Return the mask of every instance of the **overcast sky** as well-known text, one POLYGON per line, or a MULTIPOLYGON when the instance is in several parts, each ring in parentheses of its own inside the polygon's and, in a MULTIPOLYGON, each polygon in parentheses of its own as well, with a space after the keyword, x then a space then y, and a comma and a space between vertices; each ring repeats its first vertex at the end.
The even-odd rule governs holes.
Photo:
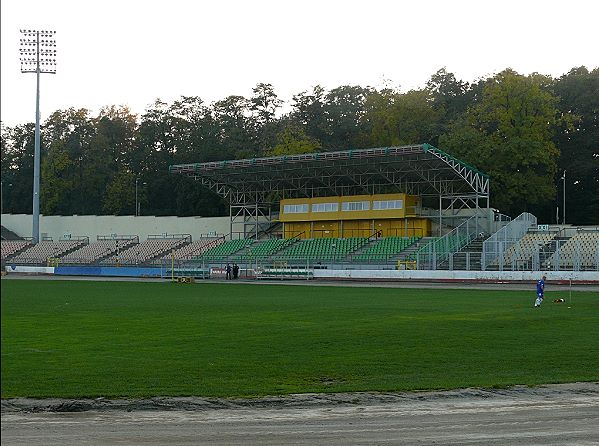
POLYGON ((58 74, 43 74, 41 80, 41 108, 42 122, 53 111, 70 107, 90 109, 94 114, 104 105, 126 105, 139 115, 158 98, 170 102, 182 95, 200 97, 209 103, 233 94, 249 97, 252 89, 258 82, 271 83, 282 100, 289 101, 293 95, 319 84, 328 89, 347 84, 380 87, 385 84, 406 90, 423 87, 432 74, 442 67, 469 82, 510 67, 523 74, 538 72, 558 77, 576 66, 599 67, 599 39, 598 35, 599 0, 441 0, 403 1, 361 0, 220 0, 216 1, 172 0, 167 1, 147 0, 1 0, 1 120, 9 126, 33 121, 35 116, 35 74, 20 74, 19 52, 20 29, 48 29, 57 31, 58 74))

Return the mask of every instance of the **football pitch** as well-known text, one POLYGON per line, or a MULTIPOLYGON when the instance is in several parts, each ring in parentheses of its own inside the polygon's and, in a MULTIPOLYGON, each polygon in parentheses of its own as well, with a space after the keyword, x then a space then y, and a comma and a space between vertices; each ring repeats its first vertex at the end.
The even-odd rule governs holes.
POLYGON ((571 303, 552 304, 552 298, 569 296, 548 291, 543 307, 534 309, 534 283, 530 291, 380 288, 376 287, 338 287, 205 283, 189 284, 44 280, 1 280, 2 398, 25 397, 52 397, 255 396, 313 392, 397 391, 475 387, 499 387, 599 380, 599 292, 573 292, 571 303))

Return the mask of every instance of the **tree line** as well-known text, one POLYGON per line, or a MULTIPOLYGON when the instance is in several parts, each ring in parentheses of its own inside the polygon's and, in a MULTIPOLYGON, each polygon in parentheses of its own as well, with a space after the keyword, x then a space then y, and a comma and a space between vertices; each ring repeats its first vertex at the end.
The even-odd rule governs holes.
MULTIPOLYGON (((432 75, 424 88, 403 92, 398 89, 346 85, 328 90, 318 86, 294 95, 286 113, 279 112, 284 105, 271 84, 260 83, 253 89, 251 97, 231 96, 207 105, 201 98, 183 96, 170 104, 157 100, 139 117, 125 107, 107 106, 95 116, 85 109, 56 110, 42 124, 41 190, 40 207, 44 215, 134 215, 136 186, 142 215, 215 216, 228 214, 227 203, 189 178, 168 173, 168 165, 277 155, 429 143, 490 174, 491 206, 513 217, 524 211, 532 212, 543 222, 556 223, 556 209, 563 201, 563 171, 566 171, 566 223, 596 225, 599 221, 599 68, 578 67, 557 78, 536 73, 526 76, 509 69, 471 83, 459 80, 443 68, 432 75)), ((3 213, 30 213, 33 175, 34 123, 1 127, 1 163, 3 213)))

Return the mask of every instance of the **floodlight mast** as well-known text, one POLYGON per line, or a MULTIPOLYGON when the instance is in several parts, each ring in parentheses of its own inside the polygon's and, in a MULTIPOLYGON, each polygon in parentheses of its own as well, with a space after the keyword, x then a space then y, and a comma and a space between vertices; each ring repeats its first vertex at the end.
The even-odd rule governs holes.
POLYGON ((53 37, 56 31, 34 30, 27 30, 21 29, 22 38, 20 40, 20 46, 19 50, 20 54, 21 70, 22 73, 36 73, 37 80, 36 101, 36 116, 35 137, 34 160, 33 203, 33 219, 32 236, 34 244, 39 242, 39 209, 40 187, 40 113, 39 109, 40 95, 40 73, 56 74, 56 43, 53 37))

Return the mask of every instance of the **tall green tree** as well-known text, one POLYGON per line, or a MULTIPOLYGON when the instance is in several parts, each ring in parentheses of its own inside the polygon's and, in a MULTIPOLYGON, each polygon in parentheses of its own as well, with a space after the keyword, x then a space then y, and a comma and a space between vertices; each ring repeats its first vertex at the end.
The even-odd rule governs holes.
POLYGON ((130 165, 129 169, 143 186, 140 190, 139 198, 145 213, 156 215, 210 215, 220 204, 220 199, 212 193, 195 185, 199 192, 190 197, 188 185, 182 178, 173 176, 168 173, 168 166, 174 164, 220 160, 233 157, 234 149, 223 149, 223 145, 230 143, 232 134, 238 129, 230 125, 224 128, 219 128, 219 119, 235 121, 237 117, 243 125, 245 105, 242 111, 234 106, 239 103, 232 99, 223 104, 218 115, 199 98, 184 96, 170 104, 158 100, 142 115, 136 143, 136 158, 130 165))
POLYGON ((328 125, 326 117, 325 107, 326 99, 325 100, 326 91, 322 86, 316 85, 311 92, 305 91, 297 94, 293 96, 293 109, 291 113, 291 119, 294 120, 304 128, 307 135, 321 142, 327 139, 327 131, 328 125))
POLYGON ((372 89, 367 87, 353 86, 342 86, 331 90, 326 94, 324 110, 326 132, 320 140, 326 150, 342 150, 354 148, 363 148, 367 145, 365 142, 365 135, 368 133, 367 128, 362 119, 366 112, 366 103, 368 96, 372 93, 372 89))
POLYGON ((135 215, 135 175, 122 167, 114 176, 108 185, 104 197, 102 205, 104 214, 115 215, 135 215))
MULTIPOLYGON (((92 189, 85 184, 92 178, 85 174, 85 165, 91 163, 88 157, 92 140, 95 136, 96 130, 87 110, 71 108, 63 111, 59 110, 51 114, 44 124, 43 132, 47 145, 45 156, 42 156, 41 169, 41 184, 40 207, 43 214, 84 214, 94 212, 94 200, 85 193, 92 189)), ((96 171, 91 169, 91 175, 96 171)))
POLYGON ((291 155, 296 154, 312 153, 321 149, 321 145, 319 141, 307 135, 303 128, 301 126, 292 124, 284 128, 276 137, 276 144, 273 148, 269 150, 267 154, 271 156, 291 155))
POLYGON ((392 90, 384 90, 380 92, 373 92, 368 98, 366 105, 367 111, 363 119, 370 128, 370 136, 367 146, 383 146, 404 145, 424 143, 434 143, 440 114, 433 106, 429 90, 413 90, 403 94, 392 90))
MULTIPOLYGON (((597 224, 599 220, 599 68, 590 71, 585 67, 578 67, 571 70, 556 81, 554 90, 559 99, 559 108, 563 116, 575 115, 573 125, 561 125, 554 141, 560 150, 559 167, 559 173, 566 170, 566 222, 574 222, 578 224, 597 224)), ((559 196, 563 198, 563 182, 558 179, 558 186, 559 196)), ((558 206, 562 207, 563 200, 558 200, 558 206)))
POLYGON ((34 124, 30 123, 13 127, 1 126, 1 169, 3 213, 32 213, 32 208, 34 133, 34 124))
POLYGON ((81 187, 86 199, 83 213, 90 214, 101 214, 103 210, 103 201, 108 188, 117 172, 121 169, 131 167, 131 161, 135 147, 135 141, 137 134, 137 117, 126 107, 118 107, 113 106, 103 108, 96 118, 91 119, 95 130, 84 155, 83 172, 84 180, 81 187))
MULTIPOLYGON (((165 215, 221 215, 227 211, 222 199, 190 179, 168 174, 168 166, 174 164, 331 150, 398 145, 429 142, 488 172, 491 177, 491 204, 512 216, 527 209, 546 221, 554 221, 556 205, 561 207, 562 184, 560 178, 565 168, 569 223, 595 223, 599 218, 598 129, 599 73, 580 66, 556 80, 536 74, 524 76, 509 70, 471 84, 459 80, 444 68, 433 74, 424 89, 405 92, 395 90, 343 85, 328 91, 320 86, 294 95, 289 114, 277 116, 281 103, 271 84, 258 83, 250 98, 230 96, 208 105, 195 96, 183 96, 169 103, 158 100, 138 117, 124 107, 105 107, 95 118, 85 109, 56 110, 42 125, 42 184, 41 210, 47 214, 96 214, 107 212, 122 215, 135 213, 135 180, 138 180, 142 214, 165 215)), ((33 124, 1 128, 3 204, 4 211, 30 213, 33 170, 33 124)))
POLYGON ((217 126, 219 130, 219 146, 221 159, 229 159, 249 157, 253 157, 260 154, 259 140, 255 131, 257 127, 251 114, 250 108, 251 104, 247 99, 241 96, 230 96, 213 104, 213 115, 217 126))
POLYGON ((282 105, 282 101, 277 96, 272 85, 273 84, 259 83, 252 90, 253 95, 250 100, 250 110, 255 114, 255 118, 258 123, 263 125, 275 120, 275 115, 278 108, 282 105))
POLYGON ((546 90, 552 79, 540 75, 522 76, 512 70, 508 69, 485 81, 480 102, 470 107, 463 118, 456 122, 449 132, 440 137, 440 145, 450 153, 467 161, 488 173, 491 178, 491 204, 507 214, 516 215, 523 211, 529 211, 555 198, 555 179, 559 152, 552 139, 555 127, 563 119, 558 116, 557 98, 546 90))
POLYGON ((454 73, 447 72, 445 66, 431 76, 426 85, 427 90, 430 92, 433 102, 436 108, 442 109, 448 120, 450 121, 460 116, 467 108, 471 104, 472 96, 470 85, 466 82, 457 79, 454 73))
POLYGON ((273 144, 280 125, 276 118, 276 112, 282 106, 283 101, 279 99, 274 90, 274 88, 271 84, 259 83, 252 90, 253 93, 250 99, 250 107, 253 117, 252 122, 255 127, 254 131, 256 135, 258 147, 258 155, 262 155, 264 151, 273 144))

